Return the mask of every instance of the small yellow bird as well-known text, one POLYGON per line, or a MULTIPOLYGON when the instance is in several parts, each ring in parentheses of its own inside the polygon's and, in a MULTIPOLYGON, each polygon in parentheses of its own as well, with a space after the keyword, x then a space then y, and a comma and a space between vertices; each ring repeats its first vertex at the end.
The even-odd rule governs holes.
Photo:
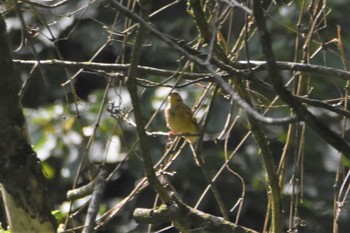
MULTIPOLYGON (((175 133, 179 133, 179 134, 183 133, 198 134, 199 128, 195 118, 193 117, 193 113, 191 109, 184 103, 180 95, 176 92, 171 92, 168 97, 168 104, 165 110, 165 116, 167 127, 171 129, 170 134, 175 133)), ((197 137, 195 136, 185 136, 186 140, 193 145, 196 141, 197 137)))

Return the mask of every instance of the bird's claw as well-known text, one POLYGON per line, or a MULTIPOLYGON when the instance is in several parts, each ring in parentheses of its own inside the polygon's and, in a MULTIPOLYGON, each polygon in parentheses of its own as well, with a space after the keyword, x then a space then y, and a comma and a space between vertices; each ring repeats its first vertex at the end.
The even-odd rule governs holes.
POLYGON ((172 130, 173 131, 169 131, 168 134, 168 139, 169 141, 173 141, 172 135, 175 134, 176 134, 176 132, 172 130))

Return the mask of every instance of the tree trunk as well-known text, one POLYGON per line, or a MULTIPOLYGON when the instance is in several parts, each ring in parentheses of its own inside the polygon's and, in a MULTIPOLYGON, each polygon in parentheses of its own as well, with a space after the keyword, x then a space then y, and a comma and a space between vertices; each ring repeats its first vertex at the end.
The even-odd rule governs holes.
POLYGON ((0 17, 0 140, 0 179, 2 195, 10 228, 12 233, 35 232, 55 232, 55 223, 48 207, 46 190, 45 186, 46 182, 42 172, 40 163, 31 147, 27 133, 24 117, 18 95, 21 84, 19 77, 13 66, 11 52, 6 32, 6 26, 2 17, 0 17))

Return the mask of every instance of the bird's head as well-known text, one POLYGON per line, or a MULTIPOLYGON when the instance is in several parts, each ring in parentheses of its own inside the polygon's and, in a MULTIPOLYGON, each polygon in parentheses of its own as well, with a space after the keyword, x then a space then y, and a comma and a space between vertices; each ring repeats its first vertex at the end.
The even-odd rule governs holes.
POLYGON ((169 103, 172 105, 177 105, 182 103, 183 101, 180 95, 178 94, 180 93, 175 92, 173 92, 169 94, 168 99, 169 103))

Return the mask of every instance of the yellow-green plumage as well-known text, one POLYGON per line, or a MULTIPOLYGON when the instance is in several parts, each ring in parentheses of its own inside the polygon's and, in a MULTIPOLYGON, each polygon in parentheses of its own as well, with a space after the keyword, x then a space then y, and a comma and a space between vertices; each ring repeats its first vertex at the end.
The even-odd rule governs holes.
MULTIPOLYGON (((198 126, 191 109, 186 105, 184 104, 182 99, 180 95, 176 92, 171 92, 168 97, 168 104, 165 110, 165 116, 167 127, 171 129, 175 133, 183 133, 198 134, 198 126)), ((185 136, 186 140, 192 144, 194 144, 196 140, 196 136, 185 136)))

